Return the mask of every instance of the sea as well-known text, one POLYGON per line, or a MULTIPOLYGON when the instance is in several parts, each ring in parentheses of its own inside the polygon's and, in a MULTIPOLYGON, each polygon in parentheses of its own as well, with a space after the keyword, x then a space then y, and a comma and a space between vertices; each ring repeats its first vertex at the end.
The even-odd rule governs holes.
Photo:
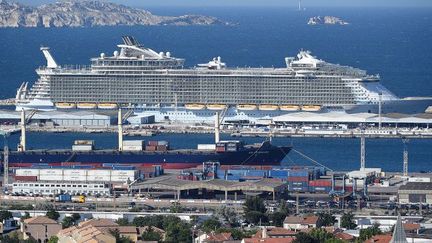
MULTIPOLYGON (((432 96, 432 8, 356 7, 309 8, 304 11, 298 11, 291 7, 154 7, 146 8, 155 14, 168 15, 200 14, 214 16, 232 24, 217 26, 138 26, 67 28, 10 28, 0 29, 0 99, 13 97, 21 82, 33 82, 38 78, 34 71, 38 66, 45 65, 45 61, 39 49, 42 46, 49 46, 56 61, 61 65, 74 64, 89 65, 89 58, 99 56, 101 52, 110 56, 123 35, 133 35, 144 45, 158 51, 170 51, 173 56, 186 58, 186 66, 192 67, 199 63, 205 63, 218 56, 231 67, 284 67, 284 57, 294 56, 301 50, 309 50, 319 58, 330 62, 357 67, 366 70, 371 74, 380 74, 383 85, 400 97, 419 96, 432 96), (306 23, 311 16, 337 16, 350 23, 349 25, 326 25, 310 26, 306 23)), ((360 139, 310 138, 273 138, 275 144, 292 144, 296 150, 307 155, 315 161, 335 170, 345 170, 358 169, 360 162, 360 139)), ((380 167, 388 171, 402 171, 402 158, 403 144, 400 139, 366 139, 366 163, 368 167, 380 167)), ((75 139, 94 139, 98 148, 116 147, 116 134, 48 133, 29 133, 27 146, 35 148, 68 148, 75 139)), ((411 139, 408 144, 410 162, 409 167, 410 171, 432 171, 432 140, 422 139, 411 139)), ((174 148, 193 148, 200 143, 209 143, 213 141, 212 136, 207 134, 162 134, 150 139, 168 140, 174 148)), ((313 163, 292 151, 282 163, 287 164, 313 163)), ((8 138, 8 144, 13 148, 17 144, 19 135, 15 134, 8 138)), ((260 142, 264 138, 242 138, 249 143, 260 142)))

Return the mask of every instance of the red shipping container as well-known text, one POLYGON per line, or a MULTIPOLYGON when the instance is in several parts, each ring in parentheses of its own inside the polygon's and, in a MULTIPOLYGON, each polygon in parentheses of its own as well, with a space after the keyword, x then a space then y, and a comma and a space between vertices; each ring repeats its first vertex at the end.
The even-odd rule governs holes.
POLYGON ((148 145, 150 146, 146 146, 146 151, 156 151, 156 146, 148 145))
POLYGON ((158 141, 148 141, 148 145, 151 146, 157 146, 158 145, 158 141))
POLYGON ((34 182, 37 181, 37 176, 15 176, 15 180, 18 181, 34 182))
POLYGON ((324 187, 330 187, 332 184, 331 180, 316 180, 312 181, 309 181, 309 185, 311 186, 324 187))
POLYGON ((216 147, 216 152, 225 152, 225 148, 223 147, 216 147))
POLYGON ((307 182, 309 181, 309 177, 293 177, 289 176, 288 179, 288 181, 295 182, 307 182))
POLYGON ((157 151, 167 151, 167 146, 165 145, 158 145, 157 147, 157 151))

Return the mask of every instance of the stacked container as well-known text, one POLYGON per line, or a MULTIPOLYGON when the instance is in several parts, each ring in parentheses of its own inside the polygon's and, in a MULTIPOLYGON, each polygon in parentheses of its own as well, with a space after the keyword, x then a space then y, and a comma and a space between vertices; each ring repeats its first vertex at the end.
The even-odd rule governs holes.
POLYGON ((142 151, 144 148, 145 141, 143 140, 124 140, 123 143, 123 151, 142 151))
POLYGON ((309 182, 309 189, 311 192, 320 193, 328 193, 330 192, 332 188, 332 184, 331 180, 321 179, 319 180, 313 180, 309 182))
POLYGON ((297 191, 306 192, 309 190, 309 178, 310 174, 309 170, 305 169, 301 169, 297 170, 290 170, 289 173, 288 182, 288 186, 289 190, 293 191, 297 191))

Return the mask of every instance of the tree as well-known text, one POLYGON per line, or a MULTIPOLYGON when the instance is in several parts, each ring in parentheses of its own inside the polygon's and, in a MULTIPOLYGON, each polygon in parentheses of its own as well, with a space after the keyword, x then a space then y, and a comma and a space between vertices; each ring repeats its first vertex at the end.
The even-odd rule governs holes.
POLYGON ((238 220, 238 216, 234 209, 224 206, 219 209, 218 209, 216 213, 217 215, 218 216, 224 219, 230 226, 231 227, 238 227, 239 225, 238 220))
POLYGON ((296 236, 295 241, 294 239, 293 243, 318 243, 308 234, 303 232, 299 232, 296 236))
POLYGON ((333 234, 332 234, 328 232, 324 229, 317 229, 315 228, 311 230, 309 234, 316 242, 324 242, 330 239, 334 238, 333 234))
POLYGON ((283 225, 283 223, 286 217, 286 214, 281 212, 274 212, 274 213, 269 215, 270 220, 273 221, 273 225, 278 227, 282 227, 283 225))
POLYGON ((171 206, 170 207, 170 212, 173 213, 182 213, 184 210, 180 203, 178 202, 173 202, 171 206))
POLYGON ((207 233, 209 233, 213 231, 215 231, 221 227, 221 224, 217 218, 213 217, 204 221, 202 225, 202 230, 207 233))
POLYGON ((168 223, 165 229, 166 234, 166 238, 165 241, 168 242, 191 242, 192 238, 191 237, 191 227, 189 224, 185 223, 180 220, 180 221, 168 223))
POLYGON ((241 240, 245 238, 249 238, 256 234, 256 230, 246 231, 242 230, 238 228, 220 228, 216 231, 217 233, 230 232, 234 240, 241 240))
POLYGON ((354 229, 358 226, 354 223, 354 217, 352 213, 344 213, 341 218, 341 227, 343 228, 350 229, 354 229))
POLYGON ((70 216, 73 218, 74 222, 75 222, 81 219, 81 215, 78 213, 74 213, 70 216))
POLYGON ((279 208, 279 212, 280 212, 286 215, 289 215, 290 211, 289 213, 289 209, 288 205, 285 200, 281 200, 279 208))
POLYGON ((251 211, 255 211, 263 213, 267 212, 263 199, 257 196, 255 197, 248 197, 244 205, 244 210, 246 213, 251 211))
POLYGON ((74 222, 75 222, 73 218, 68 216, 66 217, 64 217, 62 223, 62 227, 63 229, 71 227, 73 224, 74 226, 74 222))
POLYGON ((360 230, 359 239, 362 243, 363 242, 369 239, 374 236, 382 233, 382 232, 379 227, 379 224, 374 224, 373 226, 365 229, 362 229, 360 230))
POLYGON ((130 224, 127 218, 120 218, 116 220, 116 223, 121 226, 126 226, 130 225, 130 224))
POLYGON ((264 223, 268 222, 268 218, 266 214, 258 211, 250 211, 245 214, 245 218, 247 222, 255 224, 255 225, 264 223))
POLYGON ((53 235, 53 237, 52 235, 48 241, 48 243, 58 243, 59 238, 57 236, 53 235))
POLYGON ((49 218, 57 221, 60 216, 60 214, 56 211, 54 209, 50 209, 52 210, 47 211, 46 216, 47 217, 49 218))
POLYGON ((313 229, 308 233, 301 232, 296 235, 296 239, 292 242, 295 243, 340 243, 334 238, 333 234, 330 233, 323 229, 315 229, 317 228, 313 229))
POLYGON ((332 214, 328 213, 319 213, 318 216, 317 227, 319 228, 327 226, 333 226, 335 224, 336 220, 336 219, 332 214))
POLYGON ((148 226, 147 230, 143 232, 142 236, 142 240, 147 241, 157 241, 157 242, 161 241, 162 237, 160 233, 155 231, 152 226, 148 226))
POLYGON ((12 213, 10 211, 2 210, 0 212, 0 222, 2 222, 7 219, 9 219, 13 217, 12 213))

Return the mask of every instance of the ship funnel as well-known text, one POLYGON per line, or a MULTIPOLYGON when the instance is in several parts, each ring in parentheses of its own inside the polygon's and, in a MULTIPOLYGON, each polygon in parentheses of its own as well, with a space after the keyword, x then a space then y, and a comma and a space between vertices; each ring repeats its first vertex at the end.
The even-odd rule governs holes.
POLYGON ((123 136, 122 119, 122 112, 121 108, 119 108, 118 113, 118 149, 119 151, 123 151, 123 136))
POLYGON ((57 63, 55 61, 50 52, 49 53, 50 48, 46 47, 41 47, 41 49, 40 49, 43 53, 47 61, 47 68, 51 68, 53 69, 58 67, 57 63))
POLYGON ((219 116, 219 112, 216 112, 215 119, 215 144, 219 143, 220 139, 220 129, 219 131, 220 125, 219 116))

